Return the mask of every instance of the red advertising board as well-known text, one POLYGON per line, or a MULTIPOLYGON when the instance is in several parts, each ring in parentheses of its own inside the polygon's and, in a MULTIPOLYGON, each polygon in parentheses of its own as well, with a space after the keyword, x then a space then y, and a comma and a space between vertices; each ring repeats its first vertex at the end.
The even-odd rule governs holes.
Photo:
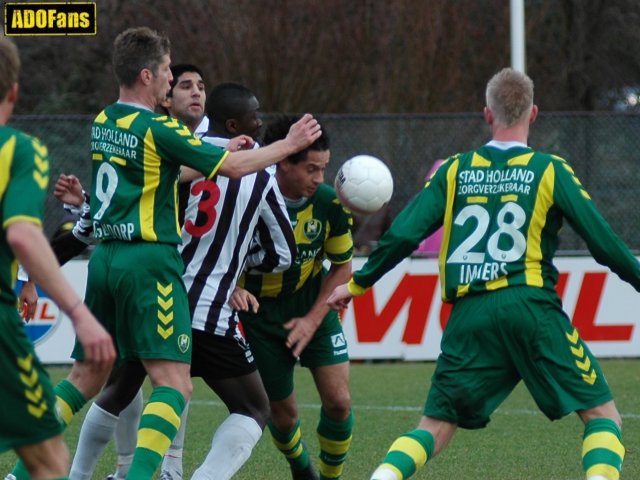
MULTIPOLYGON (((374 287, 361 296, 354 299, 351 305, 342 315, 351 358, 356 359, 381 358, 423 360, 435 359, 439 352, 439 344, 451 307, 441 302, 439 278, 436 259, 407 259, 381 279, 374 287)), ((561 273, 557 290, 563 301, 564 308, 584 339, 597 356, 638 356, 640 352, 640 341, 637 325, 640 321, 640 295, 630 286, 589 257, 571 258, 557 258, 556 265, 561 273)), ((365 259, 355 259, 354 270, 363 264, 365 259)))
MULTIPOLYGON (((385 359, 430 360, 437 358, 441 336, 448 317, 450 306, 441 302, 437 261, 433 259, 406 259, 363 296, 355 298, 348 309, 343 312, 343 322, 351 359, 385 359)), ((596 356, 603 357, 640 357, 640 294, 590 257, 563 257, 556 259, 555 263, 560 272, 558 291, 563 301, 564 308, 596 356)), ((47 325, 46 333, 37 337, 36 350, 45 363, 70 363, 69 355, 73 346, 74 336, 70 322, 44 293, 34 326, 47 325)), ((87 260, 70 261, 63 270, 78 292, 84 294, 87 260)), ((354 260, 354 270, 360 267, 366 259, 358 258, 354 260)))

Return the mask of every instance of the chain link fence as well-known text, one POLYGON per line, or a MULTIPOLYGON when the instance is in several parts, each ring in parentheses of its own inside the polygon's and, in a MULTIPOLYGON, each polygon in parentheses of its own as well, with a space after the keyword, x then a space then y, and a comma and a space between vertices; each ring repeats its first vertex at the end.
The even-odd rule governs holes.
MULTIPOLYGON (((564 157, 571 164, 598 207, 617 233, 636 251, 640 251, 640 218, 633 199, 640 193, 640 115, 615 113, 541 113, 531 131, 530 144, 533 148, 564 157)), ((489 139, 490 133, 480 114, 426 114, 422 115, 319 115, 319 119, 331 137, 332 159, 326 173, 326 183, 331 183, 340 164, 355 154, 367 153, 383 159, 392 171, 395 187, 390 206, 391 214, 395 214, 423 187, 424 178, 434 161, 481 145, 489 139)), ((87 189, 90 182, 90 129, 93 116, 15 116, 9 125, 39 137, 49 148, 52 169, 51 188, 60 173, 74 173, 87 189)), ((47 200, 45 231, 49 236, 55 231, 65 214, 51 194, 47 200)), ((568 225, 562 231, 560 249, 566 252, 581 252, 586 250, 585 244, 568 225)))

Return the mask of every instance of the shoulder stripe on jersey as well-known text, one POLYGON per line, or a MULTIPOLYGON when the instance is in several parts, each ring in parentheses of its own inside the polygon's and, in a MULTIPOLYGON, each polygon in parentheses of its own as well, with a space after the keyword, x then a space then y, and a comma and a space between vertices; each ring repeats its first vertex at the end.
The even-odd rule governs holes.
POLYGON ((94 123, 104 124, 108 119, 108 118, 104 110, 100 112, 96 118, 95 117, 94 123))
POLYGON ((525 277, 527 285, 539 287, 543 287, 542 268, 541 264, 542 256, 542 248, 541 244, 542 232, 545 226, 548 212, 553 204, 555 177, 554 165, 551 161, 543 173, 536 196, 532 217, 527 235, 527 241, 525 263, 525 277))
MULTIPOLYGON (((459 160, 457 157, 451 164, 446 173, 447 185, 445 213, 443 221, 443 229, 442 246, 441 251, 445 252, 448 250, 448 246, 450 239, 453 211, 453 205, 456 189, 456 178, 459 165, 459 160)), ((439 266, 441 287, 441 291, 445 292, 446 279, 445 270, 445 266, 446 260, 445 255, 439 255, 439 266)))
POLYGON ((126 129, 130 129, 131 125, 135 119, 139 116, 140 112, 136 112, 134 113, 118 119, 117 121, 116 119, 116 126, 119 128, 126 129))
POLYGON ((534 152, 529 152, 522 155, 517 156, 512 158, 507 161, 507 165, 511 167, 514 166, 527 166, 529 163, 534 154, 534 152))
POLYGON ((476 152, 474 152, 472 157, 471 164, 472 167, 479 167, 486 168, 491 167, 491 161, 483 157, 476 152))
POLYGON ((160 182, 160 171, 161 161, 155 147, 155 143, 151 129, 148 129, 145 135, 144 143, 143 164, 144 174, 144 184, 140 199, 139 210, 141 234, 141 238, 146 241, 157 241, 157 236, 154 227, 155 196, 160 182))

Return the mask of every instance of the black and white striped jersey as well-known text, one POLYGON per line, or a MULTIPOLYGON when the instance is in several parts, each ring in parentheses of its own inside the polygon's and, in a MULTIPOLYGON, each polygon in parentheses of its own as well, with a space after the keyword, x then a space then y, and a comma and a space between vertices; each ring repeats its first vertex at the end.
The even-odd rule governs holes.
MULTIPOLYGON (((189 191, 182 231, 182 244, 179 248, 185 265, 184 281, 188 294, 193 329, 224 336, 238 336, 237 317, 227 303, 235 287, 237 279, 248 260, 252 267, 271 272, 284 271, 291 265, 296 253, 295 241, 285 205, 274 176, 263 171, 234 180, 217 175, 211 180, 198 179, 184 185, 189 191)), ((219 144, 220 138, 204 137, 204 141, 219 144)))

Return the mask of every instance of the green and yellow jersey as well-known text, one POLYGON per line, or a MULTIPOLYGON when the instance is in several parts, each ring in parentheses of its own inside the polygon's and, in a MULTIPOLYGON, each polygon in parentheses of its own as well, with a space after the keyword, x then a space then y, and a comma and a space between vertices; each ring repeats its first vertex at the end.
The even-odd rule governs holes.
POLYGON ((558 233, 565 218, 583 238, 596 261, 608 267, 640 291, 640 268, 637 260, 600 214, 569 164, 558 156, 537 152, 521 144, 500 145, 492 142, 478 149, 451 157, 433 174, 422 190, 398 216, 362 269, 354 274, 350 289, 355 294, 370 286, 416 248, 420 241, 443 225, 443 234, 439 257, 439 265, 443 300, 453 301, 470 293, 489 291, 516 285, 525 285, 554 290, 559 275, 552 262, 558 243, 558 233))
POLYGON ((272 273, 246 272, 238 284, 258 297, 282 297, 298 290, 310 280, 314 278, 322 272, 324 258, 335 264, 341 264, 352 260, 353 244, 351 232, 352 218, 339 202, 333 188, 325 184, 321 184, 312 197, 303 200, 299 205, 292 205, 288 202, 287 209, 293 228, 298 253, 292 266, 284 272, 272 273))
POLYGON ((26 221, 41 226, 44 212, 44 205, 49 179, 49 165, 47 148, 37 139, 9 127, 0 126, 0 213, 2 220, 2 232, 0 240, 0 302, 15 306, 17 299, 14 290, 18 266, 17 260, 7 242, 5 229, 13 223, 19 221, 26 221))
POLYGON ((95 118, 92 128, 92 181, 91 211, 96 238, 103 240, 142 241, 178 244, 181 240, 178 220, 177 193, 180 165, 187 165, 212 177, 226 157, 226 151, 195 138, 186 126, 174 118, 152 112, 140 106, 122 103, 117 103, 109 106, 95 118))

